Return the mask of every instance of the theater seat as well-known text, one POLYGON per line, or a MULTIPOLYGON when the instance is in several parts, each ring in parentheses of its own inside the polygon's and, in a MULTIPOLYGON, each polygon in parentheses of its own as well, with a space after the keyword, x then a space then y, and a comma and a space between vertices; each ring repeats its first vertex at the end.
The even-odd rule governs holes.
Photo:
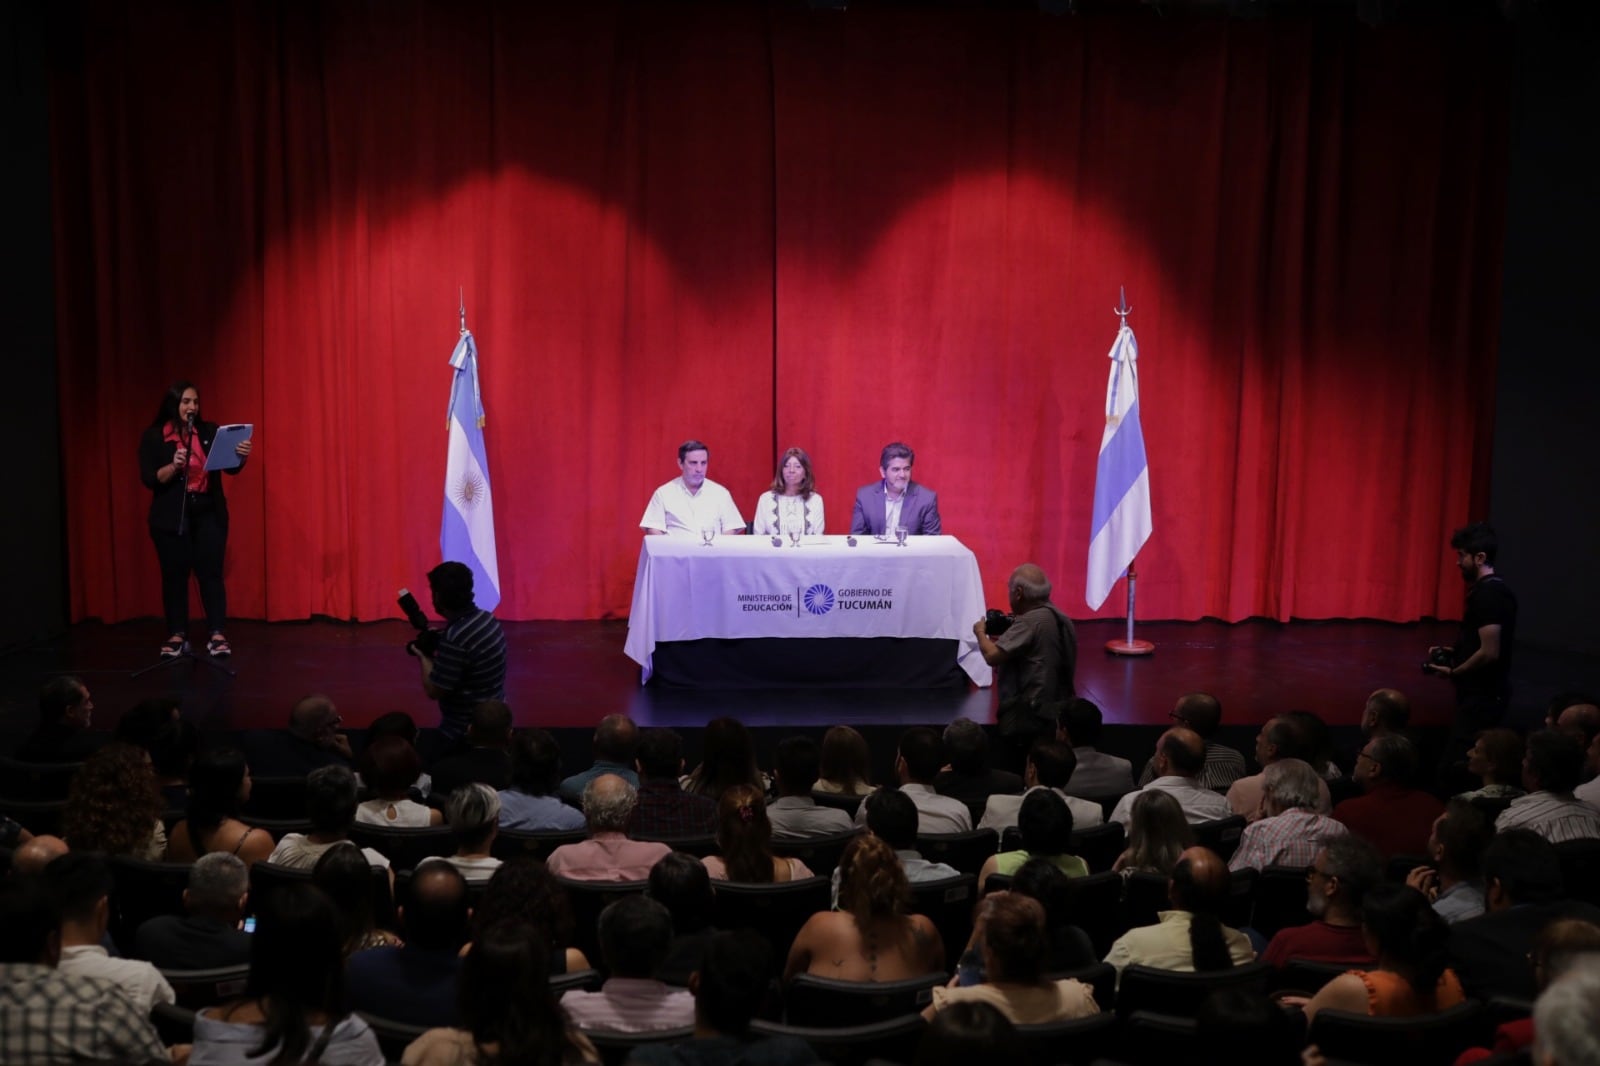
POLYGON ((788 1036, 807 1042, 820 1060, 839 1066, 862 1066, 870 1060, 884 1060, 895 1063, 908 1063, 914 1059, 926 1025, 918 1013, 864 1025, 839 1027, 801 1027, 757 1019, 750 1024, 750 1035, 757 1039, 778 1036, 788 1036))
POLYGON ((829 877, 837 866, 845 848, 861 831, 856 829, 846 832, 807 838, 773 838, 770 843, 770 849, 775 856, 798 858, 816 875, 829 877))
POLYGON ((1324 1010, 1317 1013, 1310 1026, 1309 1038, 1327 1057, 1378 1066, 1448 1066, 1469 1046, 1487 1046, 1491 1034, 1487 1030, 1482 1004, 1469 1000, 1449 1010, 1429 1015, 1402 1017, 1373 1017, 1346 1011, 1324 1010))
POLYGON ((953 969, 971 934, 973 925, 973 908, 977 898, 975 877, 970 874, 963 874, 956 877, 911 884, 912 912, 928 917, 939 931, 944 944, 946 966, 953 969))
POLYGON ((944 863, 963 873, 977 874, 987 859, 997 851, 999 844, 999 835, 991 829, 975 829, 963 833, 943 834, 919 834, 916 840, 916 847, 922 857, 930 861, 944 863))
POLYGON ((491 847, 491 855, 506 861, 522 857, 530 857, 545 861, 557 847, 584 841, 587 837, 587 831, 582 829, 561 831, 531 832, 500 829, 491 847))
POLYGON ((753 884, 713 880, 712 922, 716 928, 726 930, 748 928, 760 934, 770 945, 774 973, 781 971, 791 945, 800 929, 813 914, 829 910, 831 905, 831 879, 823 875, 788 882, 767 884, 753 884))
POLYGON ((108 861, 114 884, 110 930, 114 940, 125 955, 131 952, 134 933, 145 920, 161 915, 181 915, 185 913, 183 898, 193 866, 189 863, 150 862, 123 856, 113 856, 108 861))
POLYGON ((1118 1034, 1117 1016, 1103 1012, 1088 1017, 1038 1024, 1017 1025, 1016 1030, 1034 1063, 1065 1063, 1074 1066, 1086 1066, 1117 1047, 1118 1034))
POLYGON ((918 1013, 932 1002, 932 988, 947 983, 948 975, 941 972, 898 981, 846 981, 801 974, 792 979, 784 990, 784 1021, 792 1025, 836 1028, 842 1026, 863 1025, 889 1018, 918 1013))
POLYGON ((1137 965, 1128 966, 1123 970, 1118 988, 1117 1013, 1125 1017, 1141 1010, 1186 1017, 1192 1016, 1210 993, 1220 988, 1237 988, 1264 993, 1273 972, 1269 964, 1252 962, 1225 970, 1196 973, 1165 970, 1137 965))
POLYGON ((604 1066, 624 1066, 632 1052, 638 1048, 655 1045, 673 1045, 683 1043, 693 1038, 694 1030, 692 1026, 639 1033, 627 1033, 604 1030, 584 1030, 584 1034, 595 1047, 604 1066))
POLYGON ((400 828, 380 827, 358 822, 350 828, 349 838, 360 847, 373 849, 386 857, 395 869, 413 869, 428 858, 449 856, 456 851, 456 843, 453 831, 447 826, 416 828, 400 828))

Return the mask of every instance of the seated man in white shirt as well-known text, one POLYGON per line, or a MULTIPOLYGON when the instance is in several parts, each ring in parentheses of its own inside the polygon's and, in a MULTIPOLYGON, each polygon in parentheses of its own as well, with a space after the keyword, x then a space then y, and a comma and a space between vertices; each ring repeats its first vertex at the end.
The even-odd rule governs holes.
POLYGON ((1574 790, 1581 782, 1586 753, 1578 739, 1562 731, 1546 729, 1532 734, 1527 738, 1523 768, 1523 785, 1529 794, 1514 800, 1495 822, 1497 833, 1516 828, 1530 829, 1554 844, 1575 840, 1600 838, 1600 810, 1574 797, 1574 790))
MULTIPOLYGON (((1200 785, 1197 778, 1206 765, 1207 744, 1197 732, 1184 728, 1173 728, 1164 733, 1158 741, 1152 762, 1155 778, 1145 787, 1164 791, 1176 798, 1190 825, 1230 817, 1232 813, 1224 797, 1200 785)), ((1131 821, 1132 804, 1143 789, 1125 795, 1119 802, 1109 818, 1127 828, 1131 821)))
POLYGON ((678 465, 682 474, 658 488, 652 496, 639 524, 647 535, 667 535, 698 538, 707 530, 714 534, 743 534, 745 523, 728 489, 706 477, 710 452, 704 443, 691 439, 678 447, 678 465))
POLYGON ((114 885, 107 861, 93 852, 69 852, 51 861, 44 871, 45 882, 60 914, 60 955, 57 968, 64 976, 95 977, 113 980, 140 1014, 148 1014, 156 1002, 174 1003, 174 990, 150 962, 110 957, 103 943, 109 924, 110 898, 114 885))
MULTIPOLYGON (((901 790, 881 789, 867 796, 859 807, 865 814, 867 829, 893 848, 910 884, 937 881, 959 876, 961 872, 948 864, 926 860, 916 849, 916 841, 919 830, 919 813, 913 800, 901 790)), ((832 899, 836 906, 841 880, 840 871, 836 866, 832 875, 832 899)))
POLYGON ((832 835, 851 831, 855 827, 846 811, 818 805, 811 794, 819 772, 820 748, 810 737, 794 736, 783 739, 777 746, 775 767, 778 798, 768 804, 767 811, 774 838, 800 838, 832 835))
MULTIPOLYGON (((905 731, 900 738, 895 769, 901 792, 910 797, 919 812, 920 832, 924 834, 945 834, 965 832, 972 829, 971 815, 965 802, 937 794, 933 784, 943 764, 942 745, 939 734, 929 727, 914 727, 905 731)), ((864 802, 858 809, 854 822, 858 826, 866 824, 867 806, 864 802)))
POLYGON ((1025 766, 1024 781, 1027 791, 1020 795, 990 795, 978 827, 992 829, 998 832, 1017 824, 1019 810, 1026 795, 1042 788, 1052 789, 1064 800, 1072 814, 1074 828, 1080 829, 1103 824, 1104 819, 1101 805, 1069 794, 1066 789, 1076 767, 1076 757, 1071 747, 1061 741, 1041 740, 1033 745, 1025 766))
POLYGON ((694 1019, 694 996, 685 988, 674 988, 657 979, 656 972, 668 956, 674 933, 672 916, 663 904, 645 896, 626 896, 608 905, 599 916, 597 935, 609 975, 598 992, 575 990, 567 992, 560 1000, 572 1023, 580 1028, 626 1032, 647 1032, 691 1026, 694 1019))

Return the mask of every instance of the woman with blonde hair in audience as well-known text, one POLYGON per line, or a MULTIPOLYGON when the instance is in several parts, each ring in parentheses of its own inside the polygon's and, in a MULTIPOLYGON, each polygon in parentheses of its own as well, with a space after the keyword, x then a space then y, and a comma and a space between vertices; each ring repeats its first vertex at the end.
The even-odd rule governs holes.
POLYGON ((113 742, 92 753, 72 778, 62 816, 62 835, 74 851, 101 851, 110 856, 125 856, 148 861, 160 861, 168 845, 161 816, 165 805, 147 751, 129 744, 113 742))
POLYGON ((1195 844, 1194 833, 1176 799, 1166 792, 1156 789, 1145 789, 1135 799, 1131 808, 1127 847, 1114 863, 1113 870, 1127 878, 1135 873, 1150 873, 1169 877, 1183 852, 1195 844))
POLYGON ((707 723, 702 733, 702 757, 695 769, 681 779, 680 784, 686 791, 718 799, 726 789, 741 785, 753 787, 765 794, 770 790, 770 783, 758 767, 753 740, 743 723, 731 717, 720 717, 707 723))
POLYGON ((763 794, 756 788, 746 784, 724 789, 718 804, 718 828, 716 836, 719 854, 706 857, 704 863, 711 879, 751 883, 786 882, 810 877, 814 874, 800 859, 774 856, 769 848, 772 832, 763 794))
POLYGON ((800 973, 852 981, 894 981, 944 972, 944 946, 938 930, 926 916, 910 913, 911 895, 905 872, 893 849, 880 838, 867 833, 850 841, 841 856, 838 910, 814 914, 795 937, 785 967, 785 981, 800 973))
POLYGON ((869 773, 869 750, 864 738, 856 729, 841 725, 829 728, 822 739, 818 779, 813 786, 813 791, 850 796, 865 796, 877 790, 877 786, 870 784, 869 773))
POLYGON ((221 748, 201 753, 190 769, 190 791, 185 819, 174 825, 164 856, 168 862, 192 862, 204 854, 221 851, 236 855, 248 866, 257 861, 265 861, 276 845, 268 831, 249 826, 239 819, 240 809, 249 799, 252 784, 249 769, 243 754, 237 748, 221 748))
POLYGON ((923 1013, 929 1021, 952 1004, 977 1001, 991 1004, 1015 1024, 1037 1024, 1082 1017, 1099 1013, 1092 987, 1074 979, 1048 980, 1042 974, 1049 947, 1044 908, 1038 901, 1012 892, 995 892, 982 899, 975 920, 986 980, 981 984, 959 986, 959 975, 949 986, 933 988, 933 1002, 923 1013))

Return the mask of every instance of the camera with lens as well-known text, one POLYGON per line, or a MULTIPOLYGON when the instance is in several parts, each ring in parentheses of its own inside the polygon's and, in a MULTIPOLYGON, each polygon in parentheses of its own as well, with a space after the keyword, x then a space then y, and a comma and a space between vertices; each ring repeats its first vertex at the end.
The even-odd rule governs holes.
POLYGON ((441 632, 431 628, 427 619, 414 596, 405 588, 400 588, 397 603, 407 619, 417 631, 417 636, 405 645, 407 653, 413 655, 421 654, 431 658, 435 655, 441 639, 441 632))
POLYGON ((1004 612, 998 609, 988 609, 985 618, 985 631, 991 637, 997 637, 1005 633, 1015 621, 1015 616, 1004 612))
POLYGON ((1448 647, 1439 647, 1430 650, 1426 660, 1422 664, 1421 669, 1424 674, 1431 675, 1433 667, 1451 668, 1455 666, 1453 649, 1448 647))

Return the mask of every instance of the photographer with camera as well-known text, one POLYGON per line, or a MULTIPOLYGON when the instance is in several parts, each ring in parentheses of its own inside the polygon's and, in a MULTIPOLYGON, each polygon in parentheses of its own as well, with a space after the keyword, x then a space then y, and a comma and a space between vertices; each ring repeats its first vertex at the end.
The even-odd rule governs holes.
POLYGON ((427 574, 435 612, 447 621, 443 631, 423 630, 406 648, 420 661, 422 686, 427 696, 439 703, 441 717, 438 731, 446 740, 455 742, 465 738, 475 706, 486 700, 503 700, 507 661, 507 645, 500 624, 489 611, 477 608, 473 599, 473 572, 461 562, 443 562, 427 574))
POLYGON ((1517 598, 1494 569, 1498 541, 1492 527, 1482 521, 1455 530, 1450 541, 1463 580, 1468 586, 1460 629, 1454 645, 1430 647, 1423 672, 1449 679, 1455 687, 1456 709, 1440 766, 1441 780, 1457 792, 1457 778, 1464 774, 1463 760, 1477 733, 1499 724, 1509 704, 1510 690, 1509 679, 1516 626, 1517 598))
POLYGON ((1074 677, 1077 653, 1076 635, 1072 622, 1050 602, 1052 586, 1043 569, 1029 562, 1015 568, 1007 582, 1011 616, 992 609, 972 627, 982 656, 998 673, 999 708, 996 718, 1014 767, 1021 767, 1035 739, 1053 738, 1063 708, 1075 696, 1074 677))

